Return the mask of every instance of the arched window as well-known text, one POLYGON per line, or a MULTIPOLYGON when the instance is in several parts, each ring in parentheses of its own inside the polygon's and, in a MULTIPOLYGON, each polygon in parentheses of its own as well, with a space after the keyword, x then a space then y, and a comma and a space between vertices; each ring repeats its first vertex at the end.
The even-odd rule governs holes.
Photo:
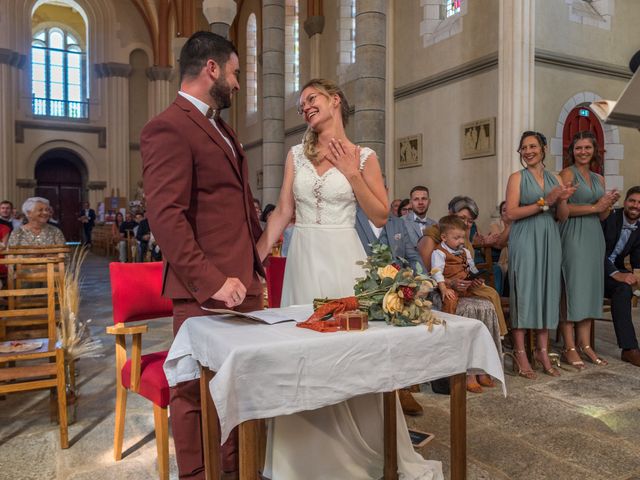
POLYGON ((289 95, 298 91, 300 74, 299 68, 299 13, 298 0, 286 0, 285 13, 285 94, 289 95))
POLYGON ((355 0, 339 0, 340 10, 338 21, 339 40, 338 45, 339 62, 338 67, 338 74, 341 83, 348 80, 348 74, 351 65, 355 64, 355 52, 356 16, 356 7, 355 0))
POLYGON ((85 56, 77 39, 70 33, 59 27, 52 27, 38 31, 34 36, 32 42, 32 108, 35 115, 44 116, 78 118, 86 118, 88 114, 88 103, 86 99, 86 87, 83 73, 85 69, 85 56))
POLYGON ((255 13, 251 13, 248 18, 247 22, 246 39, 246 110, 247 114, 255 114, 257 111, 258 100, 257 81, 257 25, 255 13))

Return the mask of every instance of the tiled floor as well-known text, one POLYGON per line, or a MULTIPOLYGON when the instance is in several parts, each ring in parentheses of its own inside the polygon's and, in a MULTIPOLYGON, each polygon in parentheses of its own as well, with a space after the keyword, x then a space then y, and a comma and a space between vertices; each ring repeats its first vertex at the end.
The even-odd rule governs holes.
MULTIPOLYGON (((598 351, 611 362, 607 367, 589 366, 582 372, 563 370, 560 379, 541 375, 534 381, 507 376, 508 397, 504 398, 498 388, 483 394, 468 394, 468 479, 571 479, 640 480, 640 369, 620 361, 611 323, 598 323, 596 336, 598 351)), ((79 360, 79 397, 75 407, 75 421, 70 427, 70 449, 60 451, 57 425, 50 423, 48 393, 13 394, 0 401, 0 479, 140 480, 157 478, 155 471, 156 456, 152 409, 149 402, 131 394, 128 402, 123 461, 114 462, 112 454, 114 411, 114 342, 103 330, 112 321, 107 259, 90 255, 85 265, 81 316, 92 319, 92 333, 104 342, 104 357, 79 360)), ((430 458, 442 460, 448 477, 449 416, 449 397, 432 394, 426 386, 416 397, 426 410, 423 416, 408 419, 409 425, 435 434, 435 439, 424 448, 423 453, 430 458)), ((143 341, 145 349, 152 351, 169 348, 171 340, 170 318, 153 322, 143 341)), ((173 445, 170 441, 171 477, 177 478, 173 445)), ((640 321, 635 326, 640 332, 640 321)))

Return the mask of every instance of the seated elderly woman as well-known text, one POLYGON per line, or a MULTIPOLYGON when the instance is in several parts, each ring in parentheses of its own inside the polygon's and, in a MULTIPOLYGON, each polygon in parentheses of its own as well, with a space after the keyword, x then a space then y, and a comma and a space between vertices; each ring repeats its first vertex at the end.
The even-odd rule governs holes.
POLYGON ((22 209, 28 221, 27 223, 12 231, 8 241, 8 247, 19 246, 40 246, 61 245, 65 245, 65 238, 60 229, 47 223, 50 217, 49 201, 41 197, 30 197, 23 204, 22 209))
MULTIPOLYGON (((504 336, 507 332, 507 326, 501 306, 493 304, 482 299, 478 301, 483 303, 491 312, 492 321, 493 325, 487 324, 489 320, 484 318, 488 312, 482 313, 461 312, 465 305, 461 302, 456 313, 483 321, 487 326, 494 337, 497 346, 500 351, 500 336, 504 336), (494 312, 498 320, 496 326, 494 312), (496 332, 492 327, 497 328, 496 332)), ((449 214, 458 216, 465 222, 467 229, 464 247, 473 253, 473 247, 469 239, 469 229, 480 213, 475 201, 469 197, 463 196, 456 196, 448 204, 449 214)), ((431 226, 425 230, 424 235, 419 242, 417 247, 428 272, 432 269, 431 260, 432 254, 441 241, 441 234, 437 224, 431 226)), ((479 386, 475 375, 469 375, 467 385, 469 391, 476 392, 482 391, 480 385, 491 386, 492 382, 489 376, 483 375, 478 376, 479 386)), ((459 293, 463 293, 475 282, 483 282, 479 279, 469 280, 450 279, 446 281, 447 287, 459 293)), ((434 304, 439 304, 439 298, 436 298, 434 304)))

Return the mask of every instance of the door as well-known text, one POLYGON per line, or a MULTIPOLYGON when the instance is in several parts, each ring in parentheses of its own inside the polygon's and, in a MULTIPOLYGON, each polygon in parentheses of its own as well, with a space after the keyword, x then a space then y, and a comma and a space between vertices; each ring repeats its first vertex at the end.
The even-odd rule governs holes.
POLYGON ((580 106, 573 109, 568 115, 565 121, 563 132, 563 169, 569 165, 568 158, 568 148, 574 135, 581 131, 591 131, 595 135, 598 145, 598 151, 600 155, 600 163, 592 163, 591 170, 602 175, 604 174, 604 166, 603 164, 605 152, 604 146, 605 142, 603 130, 599 120, 593 112, 587 107, 580 106))
POLYGON ((46 154, 38 163, 36 167, 35 176, 37 181, 36 194, 49 200, 54 210, 54 219, 58 220, 58 226, 62 231, 67 241, 82 241, 81 224, 77 219, 81 208, 82 194, 82 176, 77 166, 64 155, 46 154))

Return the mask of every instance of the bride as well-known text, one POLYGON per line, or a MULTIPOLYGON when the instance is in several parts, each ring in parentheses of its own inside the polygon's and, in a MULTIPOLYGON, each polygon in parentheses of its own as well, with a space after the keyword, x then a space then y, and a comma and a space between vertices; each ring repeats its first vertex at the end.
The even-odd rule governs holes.
MULTIPOLYGON (((286 263, 281 305, 310 304, 317 297, 337 298, 354 295, 355 278, 363 276, 363 271, 355 262, 365 259, 366 255, 355 229, 356 201, 376 227, 385 225, 388 215, 388 201, 377 156, 372 150, 354 145, 345 135, 349 106, 341 89, 331 81, 314 78, 303 87, 298 110, 307 125, 302 144, 294 146, 288 153, 279 201, 257 246, 263 261, 296 211, 296 221, 286 263)), ((336 405, 276 418, 270 426, 265 471, 266 476, 275 480, 283 480, 305 478, 358 480, 382 477, 383 471, 383 429, 382 394, 370 394, 356 397, 336 405)), ((442 474, 439 462, 427 462, 413 450, 403 415, 398 405, 397 412, 398 438, 398 467, 403 479, 441 479, 442 474)))

